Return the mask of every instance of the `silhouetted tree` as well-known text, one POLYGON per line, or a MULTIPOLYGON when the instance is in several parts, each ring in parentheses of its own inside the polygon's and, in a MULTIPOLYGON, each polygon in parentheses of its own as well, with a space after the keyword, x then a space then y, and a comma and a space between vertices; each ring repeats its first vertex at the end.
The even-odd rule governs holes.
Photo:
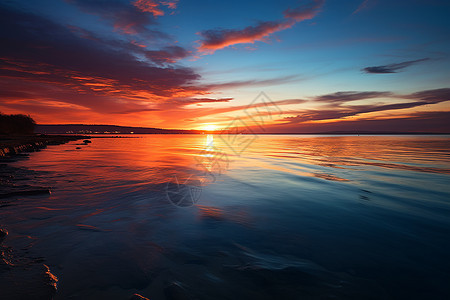
POLYGON ((21 114, 10 115, 2 114, 0 112, 0 134, 5 134, 9 135, 14 134, 33 134, 36 124, 34 120, 29 116, 21 114))

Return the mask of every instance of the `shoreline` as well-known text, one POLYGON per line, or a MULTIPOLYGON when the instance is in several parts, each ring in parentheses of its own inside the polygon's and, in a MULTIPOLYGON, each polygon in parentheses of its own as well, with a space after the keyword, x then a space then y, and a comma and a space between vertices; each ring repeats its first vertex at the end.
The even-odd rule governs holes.
POLYGON ((25 152, 34 152, 45 148, 49 145, 58 145, 67 143, 67 142, 79 140, 81 139, 88 140, 92 138, 91 136, 79 135, 36 135, 18 136, 14 136, 0 135, 0 158, 9 156, 13 156, 25 152))
MULTIPOLYGON (((26 136, 0 136, 0 208, 5 209, 23 196, 49 195, 51 192, 51 187, 46 187, 27 184, 26 182, 32 182, 36 172, 30 169, 10 166, 8 163, 15 161, 23 157, 22 153, 38 151, 45 148, 49 145, 60 145, 71 141, 82 140, 88 140, 92 137, 81 135, 72 136, 64 135, 30 135, 26 136)), ((36 259, 20 249, 14 249, 7 243, 8 235, 8 230, 6 224, 0 224, 0 289, 5 297, 13 299, 20 298, 27 298, 31 293, 37 296, 41 299, 53 299, 56 292, 58 279, 51 271, 42 259, 36 259)))
POLYGON ((83 136, 79 135, 75 136, 59 135, 35 135, 31 136, 0 136, 0 199, 21 196, 27 196, 47 194, 51 193, 51 187, 36 186, 27 184, 20 184, 18 183, 30 180, 35 171, 23 168, 12 167, 8 163, 15 161, 25 154, 23 153, 39 151, 46 148, 49 145, 59 145, 78 140, 84 139, 86 144, 90 142, 90 136, 83 136))

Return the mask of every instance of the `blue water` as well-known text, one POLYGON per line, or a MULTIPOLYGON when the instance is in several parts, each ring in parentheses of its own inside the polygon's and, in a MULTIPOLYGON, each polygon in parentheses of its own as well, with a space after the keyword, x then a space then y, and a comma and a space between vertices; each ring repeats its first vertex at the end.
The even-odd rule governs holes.
POLYGON ((90 145, 76 146, 76 142, 47 148, 11 165, 38 171, 32 183, 52 187, 51 196, 17 197, 9 200, 10 206, 0 208, 0 225, 10 231, 7 244, 16 249, 26 248, 30 255, 42 257, 59 280, 56 299, 127 299, 135 293, 153 299, 450 299, 450 136, 321 136, 263 135, 247 140, 201 135, 148 135, 123 138, 95 138, 90 145))

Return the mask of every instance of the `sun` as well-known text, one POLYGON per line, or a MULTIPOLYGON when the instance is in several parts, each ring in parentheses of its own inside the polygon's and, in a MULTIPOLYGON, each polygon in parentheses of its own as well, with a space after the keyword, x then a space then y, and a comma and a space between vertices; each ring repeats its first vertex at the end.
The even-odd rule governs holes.
POLYGON ((209 131, 214 131, 218 130, 218 126, 217 125, 209 124, 204 124, 206 125, 202 126, 202 130, 209 131))

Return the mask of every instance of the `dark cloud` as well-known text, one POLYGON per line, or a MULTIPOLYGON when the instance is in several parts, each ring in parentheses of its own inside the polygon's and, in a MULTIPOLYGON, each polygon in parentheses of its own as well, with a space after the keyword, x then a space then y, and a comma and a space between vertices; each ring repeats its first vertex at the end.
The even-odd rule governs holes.
POLYGON ((334 103, 341 103, 358 100, 366 99, 383 97, 387 97, 392 95, 392 93, 388 92, 367 91, 363 92, 347 91, 339 92, 320 96, 314 98, 314 100, 323 102, 334 103))
POLYGON ((180 46, 167 46, 157 50, 149 50, 146 45, 142 45, 135 40, 132 40, 129 42, 121 40, 105 40, 97 36, 93 33, 87 30, 71 25, 67 26, 73 33, 82 38, 88 39, 99 42, 105 46, 108 46, 115 49, 119 49, 122 51, 128 51, 129 53, 133 53, 138 54, 143 56, 154 63, 155 65, 160 66, 174 63, 181 59, 185 58, 191 55, 191 52, 180 46))
POLYGON ((154 62, 159 65, 174 63, 179 60, 187 57, 190 55, 190 51, 188 51, 185 49, 179 46, 169 46, 159 50, 150 50, 144 51, 146 57, 154 62))
POLYGON ((417 112, 410 114, 406 117, 391 117, 373 120, 365 119, 351 120, 345 120, 315 123, 303 123, 283 124, 272 126, 265 128, 266 132, 301 133, 336 132, 342 131, 351 132, 423 132, 450 133, 450 111, 441 112, 435 111, 433 112, 417 112))
MULTIPOLYGON (((322 121, 353 117, 365 113, 389 111, 411 108, 448 101, 449 97, 449 88, 430 90, 421 91, 407 95, 401 95, 390 92, 365 91, 361 92, 340 92, 314 97, 313 100, 303 99, 295 99, 277 100, 270 103, 258 103, 252 105, 251 118, 273 116, 273 110, 269 106, 278 106, 277 111, 281 112, 281 115, 294 115, 277 120, 282 124, 289 125, 301 124, 311 121, 322 121), (377 98, 378 97, 387 97, 400 100, 408 99, 410 101, 389 104, 381 103, 362 105, 350 105, 346 103, 357 100, 377 98), (322 108, 310 109, 297 109, 295 110, 283 108, 283 106, 308 103, 306 102, 317 101, 318 98, 323 104, 322 108), (264 107, 268 109, 254 109, 264 107)), ((244 110, 248 109, 248 105, 240 105, 215 108, 197 109, 188 113, 193 117, 201 117, 244 110)), ((185 110, 181 110, 180 115, 186 114, 185 110)))
MULTIPOLYGON (((142 112, 158 112, 163 108, 172 112, 177 109, 185 116, 184 107, 190 104, 229 102, 231 98, 214 99, 200 96, 208 94, 210 90, 250 86, 265 86, 298 80, 298 76, 290 76, 260 80, 237 81, 206 85, 198 82, 201 76, 192 69, 173 65, 175 61, 188 55, 188 51, 178 46, 170 46, 157 50, 148 50, 137 43, 133 43, 122 40, 107 40, 82 28, 58 24, 43 17, 4 7, 0 12, 0 27, 9 29, 0 33, 3 44, 0 50, 0 87, 3 91, 1 107, 46 115, 51 111, 65 111, 76 119, 88 115, 90 111, 99 114, 128 114, 142 112)), ((223 112, 243 109, 243 107, 222 108, 223 112)), ((206 115, 215 111, 209 108, 198 113, 206 115)), ((294 100, 282 100, 293 104, 294 100)))
POLYGON ((431 104, 435 104, 447 101, 450 101, 450 88, 440 88, 442 89, 426 90, 417 92, 407 95, 399 95, 389 92, 339 92, 315 97, 314 100, 318 100, 333 106, 331 110, 327 104, 325 109, 309 109, 294 111, 288 111, 284 113, 295 114, 297 116, 283 118, 286 124, 295 124, 310 121, 328 120, 354 116, 365 113, 378 112, 403 109, 412 108, 431 104), (392 98, 407 99, 412 101, 405 102, 386 104, 381 103, 364 105, 346 105, 347 102, 358 100, 368 99, 387 96, 392 98))
POLYGON ((155 15, 149 12, 141 10, 139 7, 134 5, 129 1, 117 0, 66 0, 67 2, 75 4, 78 7, 84 12, 96 15, 102 19, 112 23, 115 30, 126 34, 141 34, 147 36, 147 38, 167 38, 167 35, 159 31, 149 29, 148 26, 156 24, 155 15))
MULTIPOLYGON (((0 26, 5 29, 0 34, 2 45, 0 49, 0 84, 12 91, 21 91, 35 98, 58 101, 79 105, 98 111, 108 112, 135 109, 138 102, 135 97, 139 96, 151 102, 160 102, 167 98, 200 94, 205 93, 204 88, 192 84, 201 77, 193 69, 174 66, 159 67, 137 58, 131 50, 144 51, 139 47, 118 41, 105 41, 88 33, 84 30, 78 30, 55 23, 43 17, 15 10, 5 6, 0 9, 0 26), (39 93, 44 85, 47 91, 39 93)), ((180 47, 174 48, 169 47, 164 50, 174 59, 183 52, 180 47)), ((163 54, 155 61, 160 62, 163 54)))
POLYGON ((422 91, 411 94, 409 96, 405 96, 411 98, 420 99, 428 103, 433 103, 445 101, 450 101, 450 88, 440 88, 442 89, 438 89, 428 90, 422 91))
POLYGON ((366 73, 377 74, 381 74, 396 73, 401 70, 410 66, 424 61, 429 60, 429 58, 425 58, 421 59, 409 61, 380 66, 367 67, 361 70, 366 73))

